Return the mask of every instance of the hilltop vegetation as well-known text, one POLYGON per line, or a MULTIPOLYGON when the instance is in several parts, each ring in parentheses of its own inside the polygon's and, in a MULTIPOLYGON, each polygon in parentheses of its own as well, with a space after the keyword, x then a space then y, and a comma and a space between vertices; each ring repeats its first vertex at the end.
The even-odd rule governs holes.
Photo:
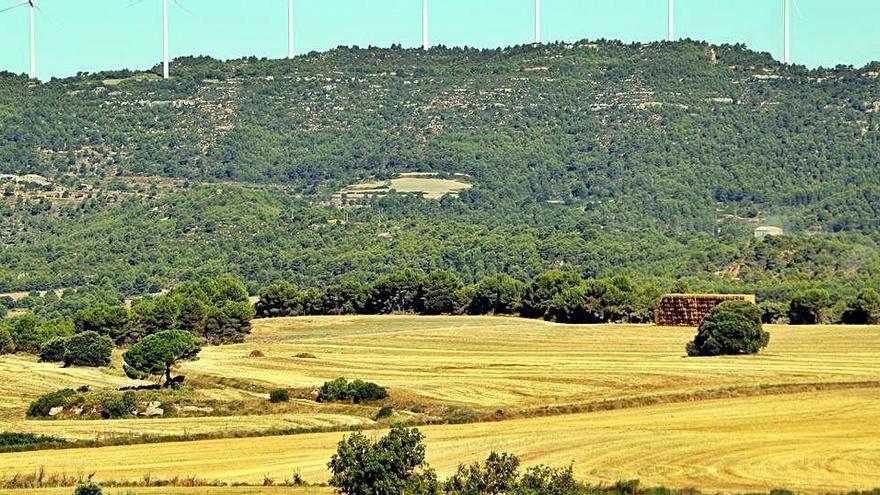
POLYGON ((515 47, 501 50, 435 49, 427 54, 415 50, 346 48, 302 56, 293 61, 180 59, 174 63, 174 78, 164 82, 126 71, 86 75, 31 86, 22 76, 0 75, 0 173, 41 175, 48 182, 5 181, 0 212, 4 249, 0 251, 0 290, 29 290, 106 284, 127 294, 153 293, 176 282, 230 271, 249 281, 250 291, 280 278, 308 287, 346 280, 369 282, 400 268, 453 270, 468 284, 501 272, 523 281, 549 268, 567 267, 593 278, 627 274, 671 289, 671 279, 690 275, 693 289, 750 290, 780 300, 817 283, 839 297, 854 297, 863 286, 879 286, 880 177, 875 173, 880 149, 878 68, 815 70, 785 66, 741 46, 714 47, 691 41, 636 45, 607 42, 515 47), (398 192, 350 199, 342 192, 369 181, 386 181, 413 171, 463 178, 470 187, 436 201, 398 192), (790 237, 761 242, 751 239, 751 229, 762 223, 782 225, 790 237))

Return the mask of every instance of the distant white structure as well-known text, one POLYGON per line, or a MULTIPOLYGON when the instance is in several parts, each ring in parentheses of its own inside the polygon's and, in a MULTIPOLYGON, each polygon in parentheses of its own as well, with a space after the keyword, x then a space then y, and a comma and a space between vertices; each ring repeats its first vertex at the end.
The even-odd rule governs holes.
POLYGON ((675 13, 674 0, 668 0, 668 32, 667 37, 668 41, 674 41, 675 37, 675 13))
POLYGON ((429 0, 423 0, 423 12, 422 27, 423 49, 428 50, 430 46, 429 37, 429 0))
POLYGON ((754 237, 757 239, 764 239, 768 237, 783 236, 785 231, 782 228, 774 226, 758 226, 754 231, 754 237))
POLYGON ((790 10, 790 0, 783 0, 784 4, 784 61, 787 65, 791 63, 791 33, 790 10))
POLYGON ((163 0, 163 77, 167 80, 170 76, 169 61, 169 32, 168 9, 168 0, 163 0))
POLYGON ((541 0, 535 0, 535 43, 538 44, 542 43, 541 24, 541 0))
POLYGON ((294 56, 294 32, 293 23, 294 21, 293 0, 288 0, 288 59, 292 59, 294 56))

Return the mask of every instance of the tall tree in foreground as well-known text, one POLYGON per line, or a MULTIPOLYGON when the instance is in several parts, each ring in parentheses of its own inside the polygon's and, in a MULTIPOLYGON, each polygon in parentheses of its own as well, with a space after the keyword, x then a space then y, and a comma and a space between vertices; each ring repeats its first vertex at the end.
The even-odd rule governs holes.
POLYGON ((178 362, 196 359, 201 349, 201 343, 199 339, 189 332, 178 330, 168 330, 151 335, 138 342, 123 354, 126 375, 134 379, 142 379, 148 376, 165 376, 165 387, 172 387, 175 382, 171 375, 172 369, 178 362))

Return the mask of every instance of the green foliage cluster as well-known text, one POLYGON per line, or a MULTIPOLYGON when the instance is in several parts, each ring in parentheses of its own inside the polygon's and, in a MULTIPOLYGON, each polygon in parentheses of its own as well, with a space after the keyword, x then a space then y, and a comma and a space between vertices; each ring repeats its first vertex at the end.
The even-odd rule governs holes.
POLYGON ((386 389, 374 383, 364 381, 357 379, 350 382, 346 379, 341 377, 331 381, 325 382, 319 390, 317 398, 317 402, 331 402, 348 401, 356 403, 365 403, 385 399, 388 395, 386 389))
POLYGON ((78 485, 74 491, 73 495, 102 495, 102 490, 100 486, 92 482, 88 482, 83 484, 78 485))
POLYGON ((743 301, 726 301, 713 308, 704 318, 700 325, 693 341, 687 344, 686 350, 689 356, 707 356, 755 354, 768 345, 770 337, 769 333, 763 330, 760 310, 756 305, 743 301))
POLYGON ((25 416, 32 418, 45 418, 49 417, 51 410, 57 407, 65 407, 82 401, 82 396, 76 391, 72 389, 63 389, 56 391, 47 393, 34 400, 29 406, 25 416))
POLYGON ((15 450, 17 447, 39 445, 54 445, 66 443, 65 439, 49 436, 40 435, 29 433, 5 432, 0 432, 0 451, 5 452, 15 450))
POLYGON ((282 403, 289 402, 290 398, 289 390, 285 389, 273 389, 269 395, 269 401, 272 403, 282 403))
MULTIPOLYGON (((647 279, 664 289, 685 276, 696 291, 757 292, 762 300, 781 302, 816 284, 839 299, 854 298, 863 287, 880 287, 880 177, 875 172, 875 157, 880 155, 880 115, 873 111, 876 66, 809 70, 783 65, 739 45, 712 46, 697 42, 639 44, 599 41, 486 50, 439 48, 427 54, 403 49, 345 48, 288 61, 245 59, 226 63, 202 57, 178 59, 173 80, 128 79, 111 88, 102 81, 132 73, 86 74, 32 86, 21 76, 0 74, 0 172, 44 174, 78 199, 60 202, 14 190, 0 208, 5 249, 0 260, 0 291, 105 286, 128 295, 141 295, 213 274, 231 272, 249 281, 252 291, 280 278, 306 288, 350 281, 372 284, 402 268, 452 271, 467 287, 501 273, 523 281, 560 266, 595 279, 626 275, 647 279), (404 172, 465 173, 473 189, 431 202, 410 195, 390 194, 343 210, 330 202, 330 194, 366 178, 387 179, 404 172), (760 220, 786 227, 787 237, 755 241, 750 232, 760 220), (145 185, 136 177, 152 177, 155 185, 145 185)), ((478 295, 481 311, 509 312, 511 287, 499 282, 478 295)), ((459 301, 448 298, 454 279, 438 279, 424 312, 446 312, 459 301)), ((377 310, 394 311, 411 296, 402 291, 377 310)), ((360 312, 357 298, 343 294, 339 312, 360 312)), ((39 303, 32 297, 20 302, 24 308, 39 303)))
POLYGON ((660 290, 651 284, 637 285, 629 277, 620 276, 609 279, 588 280, 571 271, 554 270, 540 274, 526 285, 507 275, 491 276, 466 287, 454 272, 437 270, 426 273, 415 270, 405 269, 379 279, 373 285, 351 282, 330 286, 322 291, 313 288, 302 290, 287 282, 274 283, 260 291, 260 298, 256 305, 256 317, 289 316, 325 314, 414 312, 424 314, 517 314, 568 323, 627 322, 645 322, 653 319, 653 311, 661 296, 660 290))
POLYGON ((399 425, 394 425, 387 435, 376 441, 370 439, 361 433, 355 433, 341 440, 328 465, 331 472, 330 485, 335 487, 341 494, 354 495, 380 494, 385 495, 416 495, 439 494, 439 485, 435 472, 425 464, 425 448, 421 432, 415 428, 409 429, 399 425))
POLYGON ((165 387, 173 387, 177 383, 171 375, 172 368, 179 362, 196 359, 202 348, 200 340, 190 332, 181 330, 165 330, 146 337, 129 348, 123 355, 126 375, 134 379, 140 379, 150 376, 165 377, 165 387))
POLYGON ((93 331, 88 331, 76 334, 66 340, 64 344, 63 361, 65 366, 74 366, 97 367, 108 366, 111 361, 112 352, 114 348, 114 343, 110 338, 93 331))

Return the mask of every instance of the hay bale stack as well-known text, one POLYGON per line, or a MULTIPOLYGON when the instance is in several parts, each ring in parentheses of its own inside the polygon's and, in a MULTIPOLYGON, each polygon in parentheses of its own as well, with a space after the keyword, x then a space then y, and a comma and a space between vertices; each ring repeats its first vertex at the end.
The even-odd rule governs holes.
POLYGON ((699 326, 705 316, 711 309, 725 301, 745 301, 756 304, 756 295, 736 294, 669 294, 663 296, 655 315, 655 322, 657 326, 687 326, 694 327, 699 326))

